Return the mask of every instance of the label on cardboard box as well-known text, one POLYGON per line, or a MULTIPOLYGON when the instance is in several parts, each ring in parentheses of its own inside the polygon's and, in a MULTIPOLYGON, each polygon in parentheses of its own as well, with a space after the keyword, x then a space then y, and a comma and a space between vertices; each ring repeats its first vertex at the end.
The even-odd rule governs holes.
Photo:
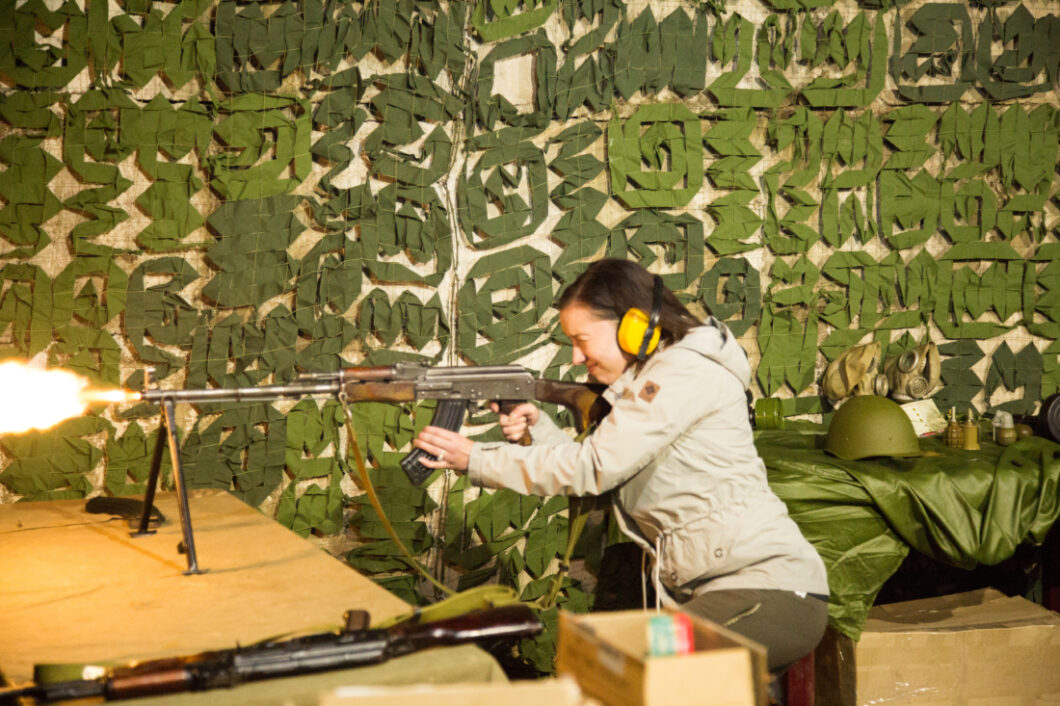
POLYGON ((693 631, 689 615, 682 613, 656 615, 649 618, 647 639, 648 647, 646 656, 655 657, 690 654, 693 650, 693 631))

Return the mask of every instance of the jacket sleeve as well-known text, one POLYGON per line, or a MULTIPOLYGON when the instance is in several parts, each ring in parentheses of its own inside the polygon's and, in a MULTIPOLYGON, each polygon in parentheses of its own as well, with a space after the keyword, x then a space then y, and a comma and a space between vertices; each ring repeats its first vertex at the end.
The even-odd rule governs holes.
POLYGON ((530 430, 531 438, 535 444, 556 445, 573 443, 573 439, 561 428, 556 424, 550 416, 543 411, 541 411, 538 421, 530 430))
POLYGON ((489 488, 508 488, 524 494, 543 495, 594 495, 603 493, 626 481, 666 452, 668 446, 696 420, 709 413, 717 403, 717 397, 710 394, 711 376, 729 374, 720 366, 691 351, 674 349, 655 355, 641 373, 619 390, 610 412, 591 435, 580 443, 538 444, 527 446, 476 443, 471 452, 468 473, 473 484, 489 488))

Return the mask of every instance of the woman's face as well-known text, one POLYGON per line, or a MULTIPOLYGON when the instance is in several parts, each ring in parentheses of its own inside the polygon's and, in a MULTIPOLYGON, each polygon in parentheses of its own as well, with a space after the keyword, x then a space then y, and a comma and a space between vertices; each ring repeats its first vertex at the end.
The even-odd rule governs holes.
POLYGON ((573 364, 586 364, 590 376, 597 382, 610 385, 618 379, 629 365, 632 358, 622 351, 617 342, 618 321, 600 318, 593 310, 581 303, 574 302, 560 310, 560 323, 564 332, 571 340, 573 347, 573 364))

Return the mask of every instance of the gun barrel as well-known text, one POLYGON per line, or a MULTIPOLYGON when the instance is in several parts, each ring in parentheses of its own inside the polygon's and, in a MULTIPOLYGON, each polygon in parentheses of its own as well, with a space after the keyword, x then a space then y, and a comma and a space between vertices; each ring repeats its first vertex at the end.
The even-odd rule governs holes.
POLYGON ((12 688, 0 688, 0 706, 19 706, 28 700, 47 703, 58 701, 95 699, 106 695, 106 683, 102 680, 75 680, 52 684, 34 685, 12 688))
MULTIPOLYGON (((396 379, 403 376, 400 372, 405 366, 348 367, 337 371, 325 372, 311 372, 303 373, 298 376, 298 380, 321 380, 351 382, 383 381, 396 379)), ((414 365, 417 370, 426 367, 421 365, 414 365)))
POLYGON ((232 388, 213 388, 176 390, 150 389, 139 393, 139 398, 147 402, 160 403, 165 401, 198 403, 207 402, 234 402, 267 400, 314 395, 333 395, 338 393, 340 389, 339 379, 332 381, 315 381, 254 387, 232 388))

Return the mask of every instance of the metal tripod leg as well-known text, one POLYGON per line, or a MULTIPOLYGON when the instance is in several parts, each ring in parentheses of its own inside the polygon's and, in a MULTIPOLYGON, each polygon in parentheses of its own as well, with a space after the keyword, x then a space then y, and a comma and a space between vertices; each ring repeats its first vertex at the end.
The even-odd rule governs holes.
POLYGON ((159 477, 163 450, 163 433, 165 433, 168 443, 176 491, 183 538, 183 544, 187 559, 188 569, 183 573, 187 575, 203 573, 198 566, 186 489, 179 447, 175 417, 175 406, 173 400, 166 400, 161 403, 162 413, 159 434, 154 451, 144 499, 144 509, 138 530, 131 536, 141 536, 155 533, 149 527, 150 514, 159 477))
POLYGON ((155 530, 149 529, 151 511, 158 482, 164 446, 162 434, 165 427, 165 417, 163 413, 160 425, 159 432, 154 449, 149 475, 146 482, 142 513, 137 531, 130 533, 134 537, 154 534, 155 530))

